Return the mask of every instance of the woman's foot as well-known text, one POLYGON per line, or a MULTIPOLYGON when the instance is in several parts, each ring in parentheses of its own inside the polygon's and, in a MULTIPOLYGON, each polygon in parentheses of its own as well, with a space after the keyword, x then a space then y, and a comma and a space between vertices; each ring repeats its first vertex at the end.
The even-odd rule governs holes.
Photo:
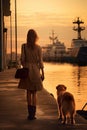
POLYGON ((28 116, 27 119, 29 120, 33 120, 38 119, 36 117, 32 117, 28 116))
POLYGON ((28 120, 35 120, 36 119, 35 115, 36 111, 36 106, 28 105, 28 114, 29 112, 28 120))

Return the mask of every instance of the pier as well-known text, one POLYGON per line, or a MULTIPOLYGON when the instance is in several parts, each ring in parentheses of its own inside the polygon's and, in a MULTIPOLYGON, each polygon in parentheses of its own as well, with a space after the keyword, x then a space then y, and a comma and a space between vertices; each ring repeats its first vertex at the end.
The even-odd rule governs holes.
POLYGON ((76 122, 76 124, 72 125, 68 124, 64 125, 62 125, 58 119, 58 112, 57 108, 56 99, 48 92, 44 89, 41 91, 37 93, 37 111, 36 115, 37 119, 32 121, 27 120, 27 108, 26 99, 25 90, 21 90, 17 88, 19 80, 15 79, 14 76, 16 69, 9 69, 2 72, 0 72, 0 130, 50 130, 71 130, 86 130, 87 128, 87 120, 86 120, 77 114, 76 114, 75 118, 76 122))

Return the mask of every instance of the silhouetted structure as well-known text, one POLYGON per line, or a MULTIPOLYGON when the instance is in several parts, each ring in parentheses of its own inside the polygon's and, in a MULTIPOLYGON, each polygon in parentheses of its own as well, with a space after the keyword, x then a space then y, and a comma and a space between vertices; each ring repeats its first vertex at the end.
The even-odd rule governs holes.
POLYGON ((5 70, 6 64, 5 66, 6 62, 6 50, 5 46, 6 48, 6 44, 7 40, 6 42, 7 36, 7 28, 4 27, 4 16, 10 16, 11 12, 10 9, 10 0, 0 0, 0 70, 1 72, 4 68, 5 70))
POLYGON ((76 31, 77 31, 77 39, 72 39, 72 41, 71 48, 72 48, 71 52, 71 56, 75 57, 77 60, 76 59, 77 63, 79 63, 81 65, 87 65, 87 40, 82 38, 81 35, 81 31, 85 30, 85 27, 81 27, 80 24, 84 24, 84 22, 83 21, 79 19, 79 16, 76 21, 73 22, 73 24, 77 24, 77 27, 74 27, 73 30, 76 31))
POLYGON ((79 16, 76 21, 73 22, 73 24, 77 24, 78 26, 79 27, 74 27, 73 30, 78 32, 78 39, 82 39, 81 36, 81 31, 85 30, 85 27, 81 27, 80 24, 84 24, 84 22, 83 21, 79 19, 79 16))

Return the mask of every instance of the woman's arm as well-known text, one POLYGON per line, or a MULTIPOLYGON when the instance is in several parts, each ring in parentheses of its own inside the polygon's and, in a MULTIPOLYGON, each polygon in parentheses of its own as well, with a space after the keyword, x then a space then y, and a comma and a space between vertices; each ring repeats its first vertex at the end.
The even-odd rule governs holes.
POLYGON ((44 68, 42 55, 42 48, 40 48, 39 51, 39 64, 41 72, 41 78, 43 82, 44 79, 44 68))

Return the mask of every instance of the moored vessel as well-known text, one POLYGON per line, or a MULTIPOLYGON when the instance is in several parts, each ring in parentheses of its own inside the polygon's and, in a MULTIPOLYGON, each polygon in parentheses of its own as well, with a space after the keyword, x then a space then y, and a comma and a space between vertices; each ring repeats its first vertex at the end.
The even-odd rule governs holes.
POLYGON ((49 38, 52 42, 53 43, 46 45, 48 46, 43 47, 43 57, 44 61, 59 61, 57 62, 61 61, 61 59, 66 53, 66 48, 65 44, 58 40, 58 37, 54 35, 54 31, 52 31, 52 36, 49 37, 49 38))
POLYGON ((73 30, 77 32, 77 39, 72 39, 71 48, 71 56, 75 58, 76 58, 76 62, 80 65, 87 65, 87 40, 82 38, 81 33, 84 29, 85 31, 85 27, 80 26, 81 24, 85 24, 84 23, 83 21, 79 19, 79 16, 76 20, 76 21, 73 22, 73 24, 77 24, 77 27, 75 27, 74 25, 73 30))

